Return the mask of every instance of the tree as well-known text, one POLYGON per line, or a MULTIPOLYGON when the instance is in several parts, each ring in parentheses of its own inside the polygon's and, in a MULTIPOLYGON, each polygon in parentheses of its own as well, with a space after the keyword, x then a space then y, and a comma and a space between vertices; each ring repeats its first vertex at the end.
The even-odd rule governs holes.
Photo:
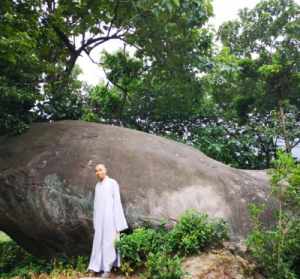
POLYGON ((28 11, 25 13, 15 13, 13 5, 11 1, 2 1, 0 12, 0 78, 0 134, 13 133, 21 133, 34 118, 34 115, 31 110, 34 105, 35 101, 40 99, 39 84, 47 63, 40 59, 37 51, 38 39, 38 34, 35 21, 36 13, 28 8, 26 3, 19 3, 19 9, 28 11))
POLYGON ((68 82, 64 87, 64 91, 60 94, 52 94, 53 90, 56 88, 56 84, 51 83, 45 84, 43 98, 42 102, 37 103, 36 106, 37 106, 36 110, 39 116, 38 120, 43 121, 46 119, 58 120, 67 119, 71 119, 75 120, 80 119, 83 113, 83 108, 85 100, 85 95, 89 89, 89 87, 86 83, 79 80, 78 77, 82 72, 79 66, 76 64, 72 71, 68 82))
POLYGON ((124 113, 126 106, 130 105, 134 102, 133 98, 143 97, 138 93, 142 88, 143 76, 145 69, 142 60, 138 59, 134 57, 130 57, 129 54, 124 51, 119 51, 114 54, 110 54, 106 52, 104 52, 101 60, 103 68, 109 81, 115 88, 120 94, 120 104, 118 110, 118 117, 121 121, 126 119, 123 119, 124 113), (133 96, 137 94, 141 96, 133 96))
MULTIPOLYGON (((150 122, 157 121, 185 120, 191 118, 199 109, 203 92, 199 80, 195 74, 183 69, 174 68, 172 72, 168 71, 165 65, 148 65, 146 61, 140 58, 134 56, 130 56, 127 52, 121 50, 113 54, 104 52, 102 56, 100 65, 104 70, 109 81, 107 85, 96 86, 92 91, 91 102, 89 102, 92 106, 97 105, 96 109, 99 115, 106 115, 105 119, 114 119, 121 122, 125 125, 132 125, 136 128, 139 128, 138 120, 150 122), (110 118, 107 112, 109 96, 112 96, 109 102, 113 102, 116 106, 111 113, 110 118), (98 103, 93 101, 97 95, 98 97, 98 103), (99 110, 101 106, 103 111, 99 110)), ((204 51, 210 44, 202 46, 204 51)), ((94 110, 92 108, 88 111, 94 110)), ((91 114, 89 116, 92 120, 91 114)))
MULTIPOLYGON (((136 47, 140 56, 147 57, 155 64, 163 63, 170 66, 182 67, 181 62, 183 56, 188 56, 190 61, 194 60, 202 50, 198 47, 199 30, 212 14, 212 7, 210 1, 199 0, 179 1, 170 0, 160 1, 156 0, 124 1, 86 1, 64 1, 46 0, 42 1, 32 0, 27 4, 39 16, 35 17, 40 35, 40 42, 44 58, 48 59, 52 62, 57 61, 61 62, 61 71, 56 71, 51 79, 63 81, 70 75, 78 57, 84 52, 89 56, 93 49, 109 40, 118 39, 136 47)), ((17 1, 14 5, 14 9, 18 14, 22 2, 17 1)))
MULTIPOLYGON (((23 60, 26 65, 38 65, 42 67, 32 72, 35 79, 35 85, 43 82, 47 91, 46 96, 56 104, 60 103, 72 80, 72 71, 79 56, 85 53, 89 56, 96 47, 108 41, 117 39, 136 48, 136 56, 148 66, 154 69, 166 80, 170 77, 187 77, 183 80, 179 80, 178 83, 189 81, 191 76, 196 74, 196 69, 204 70, 207 65, 207 61, 205 57, 209 51, 211 40, 211 35, 203 26, 212 14, 211 0, 167 0, 161 1, 155 0, 101 1, 73 0, 69 1, 59 0, 46 0, 10 1, 6 0, 1 2, 2 9, 1 24, 6 24, 6 18, 11 18, 11 30, 5 33, 8 40, 14 40, 14 30, 18 34, 17 39, 24 37, 27 43, 28 53, 23 53, 23 60)), ((14 70, 28 74, 32 66, 25 68, 18 67, 14 70)), ((3 55, 9 57, 10 49, 3 49, 3 55)), ((61 114, 62 118, 56 115, 55 119, 63 119, 67 116, 61 114)), ((35 93, 32 103, 38 100, 35 93)), ((7 69, 14 69, 9 65, 7 69)), ((172 88, 168 86, 166 90, 172 88)))
POLYGON ((299 12, 300 6, 296 4, 293 0, 265 0, 258 3, 253 10, 244 9, 240 11, 238 20, 225 23, 220 27, 218 34, 222 42, 239 61, 235 63, 240 66, 239 76, 248 88, 249 80, 253 91, 247 89, 243 90, 235 91, 234 102, 236 107, 240 109, 239 113, 246 115, 254 110, 263 114, 270 113, 270 111, 275 111, 277 120, 279 126, 278 133, 284 138, 286 152, 291 152, 292 148, 300 142, 300 134, 293 132, 299 124, 299 114, 293 112, 300 107, 299 91, 300 77, 299 71, 300 65, 299 16, 299 12), (290 124, 294 122, 294 126, 290 124))

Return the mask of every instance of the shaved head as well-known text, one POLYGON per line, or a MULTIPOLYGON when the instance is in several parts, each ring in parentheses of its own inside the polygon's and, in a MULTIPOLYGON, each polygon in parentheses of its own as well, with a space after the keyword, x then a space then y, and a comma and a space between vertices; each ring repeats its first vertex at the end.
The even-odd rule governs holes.
POLYGON ((98 164, 95 166, 95 170, 97 170, 99 168, 103 169, 105 172, 106 174, 107 170, 107 169, 105 165, 101 163, 102 164, 98 164))

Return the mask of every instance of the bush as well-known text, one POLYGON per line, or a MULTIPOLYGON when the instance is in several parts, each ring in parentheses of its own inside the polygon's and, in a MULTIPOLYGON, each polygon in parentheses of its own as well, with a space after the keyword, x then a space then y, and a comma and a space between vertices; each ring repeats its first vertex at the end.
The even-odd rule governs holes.
POLYGON ((23 272, 25 267, 31 265, 31 267, 36 267, 38 263, 36 262, 34 258, 16 243, 14 241, 10 240, 10 241, 1 242, 0 245, 0 276, 5 273, 17 272, 16 271, 16 267, 17 267, 21 270, 22 268, 23 272))
POLYGON ((81 256, 70 258, 61 257, 59 258, 53 258, 52 260, 40 259, 37 258, 27 252, 16 243, 12 240, 0 242, 0 278, 11 278, 16 276, 22 278, 33 278, 36 274, 41 274, 48 275, 44 278, 56 278, 56 275, 63 274, 70 277, 73 273, 73 276, 77 272, 85 272, 87 265, 88 257, 81 256))
POLYGON ((141 228, 135 229, 130 235, 121 235, 121 239, 116 244, 122 256, 122 260, 121 271, 127 275, 139 269, 146 269, 145 274, 146 278, 180 278, 182 273, 179 267, 180 260, 179 256, 183 256, 197 253, 213 244, 216 245, 220 244, 222 240, 228 238, 228 228, 225 222, 221 220, 210 220, 207 215, 199 213, 194 210, 187 210, 180 218, 178 222, 172 230, 168 231, 161 227, 156 230, 149 228, 141 228))
POLYGON ((251 253, 268 278, 273 279, 287 279, 300 278, 300 224, 299 220, 300 204, 300 165, 297 165, 290 155, 279 151, 278 158, 274 163, 275 167, 271 172, 272 176, 271 182, 272 188, 272 195, 278 200, 278 210, 276 213, 276 225, 270 230, 265 230, 260 221, 260 215, 264 209, 264 205, 260 207, 252 205, 250 213, 254 224, 254 228, 248 236, 247 241, 247 245, 251 253))
POLYGON ((117 242, 117 246, 122 256, 122 261, 126 262, 127 268, 136 269, 143 266, 150 252, 157 252, 163 245, 165 237, 164 233, 159 233, 153 229, 147 228, 137 228, 131 234, 122 236, 120 241, 117 242))
POLYGON ((159 252, 155 254, 154 253, 150 253, 147 259, 146 266, 146 271, 144 275, 144 278, 159 279, 177 279, 181 278, 184 274, 181 267, 181 259, 177 255, 173 257, 163 252, 159 252))
POLYGON ((214 220, 216 221, 209 220, 208 215, 199 213, 193 210, 187 210, 181 217, 179 222, 175 226, 169 233, 167 239, 167 248, 170 252, 179 254, 184 255, 189 255, 194 254, 207 247, 213 244, 218 244, 224 239, 228 239, 228 230, 227 226, 225 222, 221 220, 214 220))

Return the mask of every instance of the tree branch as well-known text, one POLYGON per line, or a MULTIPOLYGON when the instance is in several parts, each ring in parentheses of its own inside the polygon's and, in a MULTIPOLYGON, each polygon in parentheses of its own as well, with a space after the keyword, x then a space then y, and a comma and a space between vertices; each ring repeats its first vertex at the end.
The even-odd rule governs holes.
POLYGON ((292 149, 298 145, 299 143, 300 145, 300 137, 291 147, 292 149))
POLYGON ((75 51, 80 52, 87 48, 88 47, 90 50, 87 51, 89 52, 95 47, 111 39, 121 39, 121 36, 123 36, 123 34, 120 36, 117 34, 121 31, 119 31, 114 34, 110 36, 101 37, 95 38, 91 38, 87 40, 84 44, 82 44, 80 48, 75 51), (93 45, 91 44, 96 43, 93 45))
POLYGON ((82 50, 87 54, 88 58, 92 61, 91 62, 97 65, 102 65, 104 64, 100 62, 96 62, 90 55, 90 51, 89 51, 85 49, 82 50))
POLYGON ((50 24, 52 25, 52 27, 57 34, 64 43, 68 49, 69 49, 71 53, 76 53, 76 51, 75 46, 70 43, 72 42, 70 42, 68 37, 54 24, 50 24))

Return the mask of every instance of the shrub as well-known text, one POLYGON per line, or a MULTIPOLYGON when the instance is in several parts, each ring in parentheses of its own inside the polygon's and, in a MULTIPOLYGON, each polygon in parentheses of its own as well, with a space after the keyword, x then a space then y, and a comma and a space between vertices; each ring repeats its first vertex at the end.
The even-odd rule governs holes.
POLYGON ((117 247, 122 255, 122 259, 126 264, 128 269, 136 269, 143 266, 146 260, 149 253, 158 251, 162 246, 164 242, 165 235, 154 230, 149 228, 137 228, 131 234, 127 235, 122 235, 121 240, 116 243, 117 247))
POLYGON ((28 253, 16 243, 14 241, 10 240, 10 241, 1 242, 0 245, 0 274, 9 273, 9 272, 14 271, 15 273, 15 268, 17 265, 20 269, 24 269, 27 265, 31 264, 31 266, 35 266, 37 263, 32 256, 28 253), (19 264, 21 263, 22 265, 19 264))
POLYGON ((194 254, 207 247, 213 244, 218 244, 224 239, 228 238, 228 228, 226 224, 223 220, 209 220, 208 215, 206 214, 199 213, 194 210, 187 210, 180 218, 179 222, 175 226, 169 233, 167 239, 167 248, 170 252, 175 253, 183 255, 189 255, 194 254))
POLYGON ((155 254, 154 253, 150 253, 147 259, 146 266, 146 272, 145 272, 143 277, 145 278, 158 279, 177 279, 181 278, 185 274, 184 273, 181 267, 181 259, 180 257, 176 255, 177 256, 172 257, 164 252, 159 252, 155 254))
POLYGON ((179 266, 179 256, 189 255, 199 252, 208 246, 220 244, 222 240, 228 238, 228 228, 226 224, 223 220, 212 220, 208 218, 207 214, 203 214, 199 213, 194 210, 187 210, 180 218, 177 224, 169 231, 163 228, 163 224, 159 229, 155 230, 150 228, 139 228, 134 230, 133 233, 126 235, 121 235, 121 239, 116 244, 122 256, 122 260, 121 271, 127 275, 137 270, 146 268, 145 278, 178 278, 181 273, 179 266), (172 274, 168 277, 167 273, 172 274))
POLYGON ((265 205, 260 207, 253 205, 250 208, 250 213, 254 224, 254 228, 248 236, 246 243, 251 253, 259 265, 264 271, 267 277, 271 279, 291 279, 300 277, 300 224, 299 220, 300 204, 300 165, 297 165, 290 155, 279 151, 278 158, 274 163, 275 167, 271 172, 272 195, 278 200, 278 210, 276 213, 276 223, 275 227, 269 230, 264 229, 260 221, 260 216, 264 209, 265 205))
POLYGON ((39 259, 27 252, 25 250, 12 240, 0 242, 0 278, 11 278, 16 276, 20 278, 35 278, 39 274, 47 274, 46 278, 57 278, 57 276, 62 274, 68 277, 73 276, 77 272, 85 272, 87 266, 87 262, 88 258, 84 256, 73 257, 69 258, 61 257, 50 260, 43 259, 39 259))

